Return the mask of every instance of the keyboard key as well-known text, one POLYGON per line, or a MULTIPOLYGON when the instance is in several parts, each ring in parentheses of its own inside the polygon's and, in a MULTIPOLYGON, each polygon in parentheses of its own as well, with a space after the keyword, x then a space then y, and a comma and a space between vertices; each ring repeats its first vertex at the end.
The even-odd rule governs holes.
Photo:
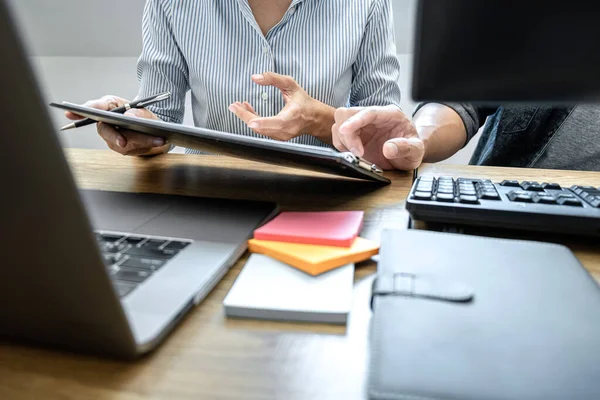
POLYGON ((150 248, 158 248, 166 244, 167 242, 166 240, 160 239, 149 239, 148 241, 144 242, 141 246, 141 247, 150 248))
POLYGON ((438 189, 441 188, 450 189, 454 189, 455 186, 453 184, 449 184, 443 183, 438 185, 438 189))
POLYGON ((452 186, 439 186, 437 190, 438 193, 454 194, 454 187, 452 186))
POLYGON ((595 208, 600 208, 600 197, 596 197, 591 199, 586 199, 585 201, 591 206, 595 208))
POLYGON ((125 243, 135 246, 139 244, 145 240, 145 238, 141 237, 129 237, 125 239, 123 243, 125 243))
POLYGON ((520 202, 529 203, 533 202, 533 198, 531 194, 522 194, 517 196, 516 196, 514 200, 516 202, 520 202))
POLYGON ((562 188, 559 184, 555 183, 542 183, 542 187, 546 190, 562 190, 562 188))
POLYGON ((524 190, 529 191, 533 191, 540 192, 544 191, 544 188, 537 182, 524 182, 521 184, 521 188, 524 190))
POLYGON ((588 201, 588 204, 593 207, 596 208, 600 208, 600 197, 596 197, 595 199, 591 200, 588 201))
POLYGON ((583 189, 577 186, 572 186, 570 189, 575 193, 579 195, 581 195, 583 193, 583 189))
POLYGON ((563 198, 576 199, 576 196, 570 193, 564 192, 562 192, 557 195, 558 198, 563 198))
POLYGON ((114 282, 113 285, 115 288, 119 297, 124 297, 130 293, 135 289, 136 285, 128 283, 122 282, 114 282))
POLYGON ((522 191, 511 191, 508 195, 508 196, 511 201, 518 202, 524 202, 529 203, 533 202, 533 198, 531 193, 526 192, 522 191))
POLYGON ((413 197, 418 200, 431 200, 432 196, 432 194, 431 192, 419 191, 415 191, 413 197))
POLYGON ((147 279, 152 273, 152 271, 139 269, 133 269, 129 268, 119 267, 117 271, 114 275, 115 279, 123 281, 137 283, 141 283, 147 279))
POLYGON ((459 186, 458 190, 459 194, 470 195, 475 195, 476 193, 476 189, 474 184, 472 183, 462 183, 464 184, 459 184, 459 186))
POLYGON ((596 188, 592 187, 576 187, 581 190, 581 192, 595 197, 598 196, 600 196, 600 189, 597 190, 596 188))
POLYGON ((545 193, 541 193, 536 195, 533 198, 536 203, 545 204, 557 204, 557 200, 555 195, 545 193))
POLYGON ((508 187, 520 187, 520 185, 518 181, 514 180, 503 180, 500 184, 501 186, 508 187))
POLYGON ((487 191, 491 190, 496 191, 496 186, 491 183, 487 183, 479 185, 479 188, 485 191, 487 191))
POLYGON ((477 196, 473 195, 467 195, 461 194, 459 197, 459 199, 460 203, 471 204, 478 204, 479 202, 479 200, 477 196))
POLYGON ((583 205, 580 199, 564 197, 559 197, 557 200, 558 204, 562 205, 583 207, 583 205))
POLYGON ((119 262, 121 258, 120 256, 115 254, 109 253, 104 253, 103 256, 104 261, 107 266, 110 266, 115 264, 119 262))
POLYGON ((437 201, 446 202, 454 202, 454 197, 453 193, 438 193, 436 199, 437 197, 437 201))
POLYGON ((121 244, 116 244, 112 242, 108 242, 110 243, 105 243, 100 246, 101 252, 111 254, 115 254, 121 252, 127 248, 128 246, 127 244, 119 243, 121 244))
POLYGON ((155 271, 162 267, 166 262, 168 260, 160 259, 147 259, 136 257, 130 257, 124 262, 119 266, 122 267, 133 268, 147 270, 151 271, 155 271))
POLYGON ((142 258, 153 259, 169 259, 173 257, 173 254, 170 253, 156 247, 148 247, 143 246, 139 247, 131 247, 124 251, 123 254, 131 256, 134 256, 142 258))
POLYGON ((167 248, 163 249, 163 252, 166 256, 173 257, 178 254, 180 250, 170 249, 165 249, 167 248))
POLYGON ((490 200, 500 200, 500 196, 495 190, 493 191, 490 190, 482 192, 481 197, 481 199, 490 200))
POLYGON ((110 243, 116 242, 123 238, 123 235, 109 234, 100 234, 100 240, 101 240, 105 242, 112 242, 110 243))
POLYGON ((181 250, 187 247, 190 243, 191 242, 172 241, 163 248, 166 250, 181 250))

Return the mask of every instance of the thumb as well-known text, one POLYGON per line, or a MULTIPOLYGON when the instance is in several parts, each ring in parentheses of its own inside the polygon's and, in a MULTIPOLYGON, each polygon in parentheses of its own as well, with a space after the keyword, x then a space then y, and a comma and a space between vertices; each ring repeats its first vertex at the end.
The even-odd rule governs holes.
POLYGON ((351 117, 355 115, 364 109, 364 107, 342 107, 335 110, 334 117, 336 123, 341 125, 342 124, 351 117))
POLYGON ((256 83, 262 86, 273 86, 283 91, 291 92, 299 87, 296 81, 292 77, 271 72, 265 72, 265 73, 256 75, 252 75, 252 80, 256 83))
POLYGON ((417 137, 413 137, 409 138, 395 138, 387 141, 383 147, 383 154, 396 169, 413 169, 418 167, 422 162, 425 151, 425 147, 423 141, 417 137))

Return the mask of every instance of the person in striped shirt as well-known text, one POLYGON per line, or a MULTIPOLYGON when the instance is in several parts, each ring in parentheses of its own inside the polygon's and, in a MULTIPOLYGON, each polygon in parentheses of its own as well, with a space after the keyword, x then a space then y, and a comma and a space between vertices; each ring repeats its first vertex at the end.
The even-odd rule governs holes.
MULTIPOLYGON (((147 0, 143 20, 143 48, 138 64, 138 75, 140 82, 139 98, 165 91, 173 93, 171 99, 140 110, 128 110, 127 115, 156 119, 177 123, 183 123, 186 94, 190 91, 194 124, 200 127, 246 135, 318 146, 333 145, 332 132, 337 108, 393 105, 399 108, 401 95, 398 82, 400 66, 396 53, 390 0, 147 0)), ((124 130, 117 130, 100 122, 98 132, 112 150, 127 155, 155 155, 169 151, 170 145, 162 139, 124 130)), ((85 105, 106 110, 124 104, 127 100, 114 96, 106 96, 85 105)), ((78 119, 76 115, 67 113, 69 119, 78 119)))

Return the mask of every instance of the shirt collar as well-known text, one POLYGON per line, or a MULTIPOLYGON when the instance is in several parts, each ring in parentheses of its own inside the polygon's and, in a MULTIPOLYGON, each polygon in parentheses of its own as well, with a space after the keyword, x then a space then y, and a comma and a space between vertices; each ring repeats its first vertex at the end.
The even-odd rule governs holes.
MULTIPOLYGON (((260 30, 256 24, 254 16, 251 8, 247 0, 237 0, 239 6, 241 11, 244 16, 250 23, 254 24, 256 29, 260 31, 260 30)), ((288 10, 296 6, 310 0, 292 0, 288 10)))
MULTIPOLYGON (((251 12, 251 9, 249 5, 248 0, 237 0, 239 5, 241 8, 251 12)), ((290 8, 306 1, 308 0, 292 0, 292 3, 290 4, 290 8)))

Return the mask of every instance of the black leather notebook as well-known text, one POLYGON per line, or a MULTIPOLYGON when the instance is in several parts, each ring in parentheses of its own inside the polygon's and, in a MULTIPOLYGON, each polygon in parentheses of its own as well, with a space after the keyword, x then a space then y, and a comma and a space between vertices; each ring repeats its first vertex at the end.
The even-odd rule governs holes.
POLYGON ((368 389, 369 399, 442 400, 524 400, 600 400, 600 288, 569 250, 559 245, 420 231, 388 231, 383 232, 378 273, 373 285, 372 308, 371 354, 368 389))
POLYGON ((331 148, 296 144, 246 136, 154 120, 138 118, 64 102, 64 103, 50 103, 52 107, 70 111, 78 115, 119 127, 163 138, 176 145, 212 153, 230 156, 287 167, 291 167, 359 179, 385 185, 389 184, 390 180, 385 177, 381 168, 366 160, 355 156, 349 152, 339 152, 331 148))

